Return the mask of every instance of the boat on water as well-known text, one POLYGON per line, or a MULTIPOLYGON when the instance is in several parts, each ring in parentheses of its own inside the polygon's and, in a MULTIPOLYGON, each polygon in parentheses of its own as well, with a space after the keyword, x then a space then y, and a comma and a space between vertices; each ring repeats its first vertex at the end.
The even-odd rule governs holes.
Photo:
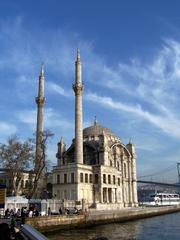
POLYGON ((150 194, 149 198, 147 202, 143 202, 143 205, 152 206, 163 206, 176 205, 180 204, 180 196, 179 194, 169 193, 156 193, 151 195, 150 194))

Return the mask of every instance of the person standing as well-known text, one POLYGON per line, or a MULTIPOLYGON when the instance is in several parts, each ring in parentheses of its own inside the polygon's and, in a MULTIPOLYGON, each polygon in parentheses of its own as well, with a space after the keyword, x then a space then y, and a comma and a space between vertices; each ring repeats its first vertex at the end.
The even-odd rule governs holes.
POLYGON ((25 224, 25 218, 26 214, 24 208, 25 207, 22 207, 21 212, 21 220, 22 224, 25 224))
POLYGON ((62 208, 60 206, 59 210, 59 214, 62 215, 62 208))
POLYGON ((52 215, 51 214, 51 208, 49 206, 48 211, 48 216, 52 215))

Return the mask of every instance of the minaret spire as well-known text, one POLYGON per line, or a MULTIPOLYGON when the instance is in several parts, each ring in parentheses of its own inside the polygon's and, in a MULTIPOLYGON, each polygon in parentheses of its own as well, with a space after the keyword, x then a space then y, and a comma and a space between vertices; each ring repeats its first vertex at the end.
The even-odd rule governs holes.
POLYGON ((78 86, 82 85, 82 65, 80 59, 80 50, 78 47, 77 52, 77 58, 75 64, 75 84, 80 85, 78 86))
POLYGON ((77 61, 80 61, 80 50, 81 49, 77 48, 77 61))
POLYGON ((43 77, 44 77, 44 64, 42 63, 41 65, 40 76, 43 77))
POLYGON ((84 86, 82 82, 82 67, 80 59, 80 51, 81 50, 77 49, 77 58, 75 64, 75 84, 73 84, 73 88, 75 95, 75 162, 78 163, 83 164, 83 120, 82 101, 82 95, 84 88, 84 86))

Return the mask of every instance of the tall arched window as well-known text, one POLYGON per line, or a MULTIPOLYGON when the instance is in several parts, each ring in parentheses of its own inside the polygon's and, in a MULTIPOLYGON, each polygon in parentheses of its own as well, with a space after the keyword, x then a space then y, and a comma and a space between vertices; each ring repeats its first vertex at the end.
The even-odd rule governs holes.
POLYGON ((60 175, 58 173, 57 178, 57 184, 61 183, 60 182, 60 175))
POLYGON ((74 173, 71 173, 71 183, 74 183, 75 182, 74 173))
POLYGON ((127 172, 126 163, 124 163, 124 175, 125 179, 127 176, 127 172))
POLYGON ((117 162, 117 166, 118 170, 120 170, 120 166, 119 162, 117 162))
MULTIPOLYGON (((115 145, 113 148, 113 163, 112 163, 114 167, 116 167, 116 163, 117 155, 116 151, 117 147, 115 145)), ((112 166, 112 165, 111 164, 111 166, 112 166)))
POLYGON ((83 182, 83 173, 80 173, 80 182, 83 182))

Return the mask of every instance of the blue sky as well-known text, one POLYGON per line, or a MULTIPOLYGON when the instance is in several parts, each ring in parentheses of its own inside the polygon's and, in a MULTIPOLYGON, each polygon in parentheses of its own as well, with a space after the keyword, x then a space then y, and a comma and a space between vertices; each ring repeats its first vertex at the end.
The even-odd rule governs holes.
MULTIPOLYGON (((163 170, 164 174, 159 174, 158 180, 177 182, 176 164, 180 158, 180 115, 179 111, 180 75, 180 18, 179 13, 180 1, 130 0, 93 0, 89 1, 77 0, 13 1, 7 0, 0 3, 0 142, 5 142, 9 135, 16 134, 21 138, 25 139, 32 136, 35 131, 36 121, 36 105, 34 100, 37 95, 38 80, 41 62, 44 62, 45 70, 45 92, 46 96, 45 127, 56 134, 48 146, 48 154, 53 166, 57 163, 55 156, 59 139, 63 136, 68 146, 74 136, 74 94, 72 90, 72 84, 74 80, 74 64, 77 46, 80 48, 83 67, 83 79, 85 86, 83 105, 84 109, 84 127, 92 125, 95 115, 102 126, 108 127, 120 137, 126 145, 131 137, 137 148, 138 159, 137 164, 138 176, 153 174, 163 170)), ((148 179, 158 179, 153 176, 148 179)))

